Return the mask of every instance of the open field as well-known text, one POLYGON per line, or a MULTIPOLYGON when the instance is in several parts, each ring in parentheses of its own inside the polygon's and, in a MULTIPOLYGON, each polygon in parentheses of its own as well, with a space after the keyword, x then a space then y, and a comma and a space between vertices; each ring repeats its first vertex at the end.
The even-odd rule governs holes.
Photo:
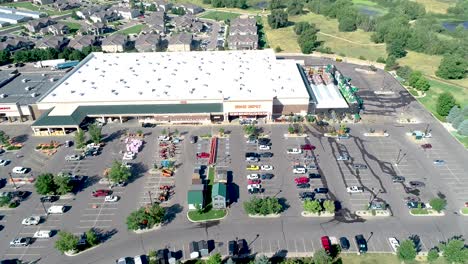
POLYGON ((138 24, 125 29, 120 30, 114 33, 126 35, 132 34, 136 34, 140 33, 144 25, 140 24, 138 24))
POLYGON ((242 14, 229 12, 215 11, 208 11, 206 12, 205 12, 200 16, 201 18, 210 19, 214 20, 219 21, 231 20, 240 16, 242 14))
POLYGON ((455 5, 456 1, 454 0, 412 0, 414 1, 423 4, 425 7, 427 12, 440 13, 444 14, 447 13, 447 8, 448 8, 455 5))
MULTIPOLYGON (((375 254, 371 253, 362 255, 352 254, 340 254, 341 262, 337 261, 333 263, 356 264, 398 264, 402 263, 397 257, 396 255, 387 253, 377 253, 375 254)), ((442 264, 446 263, 443 258, 439 258, 438 260, 432 263, 438 264, 442 264)), ((415 261, 415 263, 419 263, 424 264, 429 262, 423 261, 415 261)))

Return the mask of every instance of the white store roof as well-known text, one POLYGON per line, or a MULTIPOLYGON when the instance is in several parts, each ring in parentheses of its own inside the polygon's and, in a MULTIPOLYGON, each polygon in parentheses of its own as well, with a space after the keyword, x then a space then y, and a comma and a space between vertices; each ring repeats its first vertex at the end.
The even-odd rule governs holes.
POLYGON ((40 101, 44 103, 93 102, 112 102, 173 100, 196 99, 207 100, 211 99, 220 100, 271 100, 275 97, 280 98, 310 98, 297 66, 293 60, 277 60, 272 50, 253 50, 252 51, 170 52, 130 53, 92 53, 60 81, 54 89, 40 101))
POLYGON ((320 85, 310 84, 313 92, 317 100, 316 109, 330 109, 347 108, 349 107, 347 103, 341 94, 336 86, 332 83, 327 85, 321 84, 320 85))

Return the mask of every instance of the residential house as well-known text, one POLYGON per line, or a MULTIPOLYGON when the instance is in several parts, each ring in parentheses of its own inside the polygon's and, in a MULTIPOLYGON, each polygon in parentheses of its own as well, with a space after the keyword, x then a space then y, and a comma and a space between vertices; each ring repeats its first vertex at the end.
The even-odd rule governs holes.
POLYGON ((256 19, 254 17, 246 16, 241 16, 231 20, 230 26, 237 25, 244 25, 242 26, 249 25, 256 25, 256 19))
POLYGON ((41 5, 45 5, 54 3, 55 0, 34 0, 32 1, 34 4, 41 5))
POLYGON ((60 23, 55 23, 57 24, 53 24, 48 27, 48 31, 52 34, 56 36, 63 35, 65 35, 69 33, 70 31, 68 26, 64 24, 60 23))
POLYGON ((55 21, 49 18, 43 18, 41 19, 32 21, 24 25, 26 29, 30 32, 34 33, 38 33, 42 28, 45 28, 51 25, 56 23, 55 21))
POLYGON ((96 23, 100 22, 101 23, 106 23, 118 20, 120 19, 119 14, 110 10, 105 10, 107 11, 101 11, 97 13, 90 15, 89 19, 96 23))
POLYGON ((52 4, 52 5, 56 10, 60 11, 64 11, 77 8, 81 6, 80 2, 74 1, 63 0, 59 0, 52 4))
POLYGON ((83 19, 87 19, 91 17, 93 14, 101 12, 106 10, 106 7, 102 6, 93 6, 85 9, 79 10, 76 11, 76 15, 81 18, 83 19))
POLYGON ((204 29, 204 25, 202 21, 201 23, 198 18, 194 16, 189 14, 190 15, 179 16, 172 18, 171 23, 175 28, 178 31, 199 32, 200 32, 204 29))
POLYGON ((123 18, 129 20, 137 18, 141 13, 140 14, 140 10, 136 9, 126 8, 120 8, 115 11, 123 18))
POLYGON ((81 35, 82 34, 101 35, 106 33, 110 31, 111 29, 104 23, 97 22, 99 23, 94 23, 90 25, 83 26, 80 30, 81 35))
POLYGON ((230 24, 229 35, 227 39, 229 49, 237 50, 252 49, 258 49, 258 40, 256 20, 254 17, 245 16, 241 16, 232 20, 230 24))
POLYGON ((196 207, 204 208, 205 206, 205 199, 204 195, 205 185, 201 184, 194 184, 196 185, 191 185, 189 190, 187 194, 188 209, 191 210, 195 210, 198 208, 196 207))
POLYGON ((115 34, 107 37, 102 40, 102 51, 107 52, 122 52, 130 48, 131 47, 131 43, 129 37, 124 35, 119 34, 115 34))
POLYGON ((167 12, 172 9, 173 4, 163 0, 156 0, 155 3, 156 6, 159 12, 160 11, 167 12))
POLYGON ((3 39, 0 43, 0 50, 7 50, 11 52, 17 51, 18 50, 29 49, 33 47, 34 43, 31 41, 25 38, 16 36, 8 36, 3 39))
POLYGON ((71 39, 68 45, 68 47, 72 48, 76 50, 81 50, 86 47, 93 46, 94 46, 98 43, 97 38, 96 36, 92 35, 85 35, 81 36, 76 36, 75 38, 71 39))
POLYGON ((161 39, 160 35, 156 34, 141 34, 135 41, 135 49, 139 51, 140 52, 148 52, 157 51, 159 48, 161 39))
POLYGON ((193 15, 198 14, 204 11, 205 10, 201 7, 193 4, 187 3, 183 3, 185 4, 180 4, 175 7, 182 7, 185 11, 186 13, 191 14, 193 15))
POLYGON ((228 44, 228 48, 232 50, 250 50, 257 49, 258 47, 258 35, 229 35, 227 40, 228 44))
POLYGON ((257 35, 257 27, 255 24, 251 25, 245 25, 233 24, 235 25, 231 25, 229 29, 229 34, 232 35, 257 35))
POLYGON ((212 189, 211 197, 212 199, 212 205, 213 209, 225 209, 228 200, 227 197, 227 187, 225 183, 218 183, 220 182, 213 184, 212 189))
POLYGON ((174 34, 170 37, 167 51, 181 52, 182 51, 191 51, 193 47, 193 38, 192 34, 188 33, 181 33, 179 34, 174 34))
POLYGON ((39 40, 36 44, 36 48, 44 49, 51 48, 59 50, 63 48, 68 44, 69 40, 66 38, 62 36, 50 36, 46 37, 43 37, 45 38, 39 40))

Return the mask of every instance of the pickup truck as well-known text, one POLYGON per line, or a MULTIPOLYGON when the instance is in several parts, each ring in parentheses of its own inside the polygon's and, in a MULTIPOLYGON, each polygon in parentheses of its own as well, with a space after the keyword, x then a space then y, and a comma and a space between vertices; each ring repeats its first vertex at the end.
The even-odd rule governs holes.
POLYGON ((297 148, 293 148, 291 149, 287 149, 287 154, 301 154, 302 152, 302 150, 297 148))

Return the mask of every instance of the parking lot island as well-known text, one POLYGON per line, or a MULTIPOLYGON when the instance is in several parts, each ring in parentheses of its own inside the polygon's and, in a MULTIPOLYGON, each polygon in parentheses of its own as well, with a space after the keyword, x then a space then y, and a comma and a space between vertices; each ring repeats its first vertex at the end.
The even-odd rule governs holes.
POLYGON ((335 213, 324 212, 316 213, 309 212, 303 211, 302 213, 301 211, 301 216, 306 217, 334 217, 335 215, 335 213))
POLYGON ((358 216, 366 218, 379 217, 388 217, 392 216, 392 213, 388 210, 358 210, 354 213, 358 216))

